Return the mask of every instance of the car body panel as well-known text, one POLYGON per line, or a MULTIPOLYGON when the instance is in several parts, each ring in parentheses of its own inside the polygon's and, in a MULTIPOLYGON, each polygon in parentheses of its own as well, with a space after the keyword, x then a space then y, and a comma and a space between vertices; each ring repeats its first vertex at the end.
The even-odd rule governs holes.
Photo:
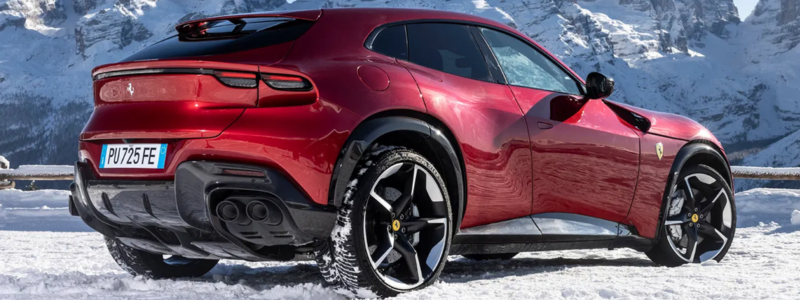
POLYGON ((642 152, 639 178, 630 212, 623 223, 632 225, 637 229, 640 236, 647 238, 654 238, 656 232, 663 199, 667 183, 670 179, 670 171, 678 152, 687 142, 679 139, 673 139, 651 134, 642 134, 640 139, 642 152), (660 143, 663 153, 662 157, 658 158, 656 146, 660 143))
POLYGON ((525 114, 529 129, 533 155, 533 202, 531 214, 560 212, 584 215, 619 222, 625 218, 629 210, 637 180, 639 163, 639 138, 635 131, 618 118, 601 100, 582 101, 566 95, 526 88, 512 86, 515 95, 525 114))
MULTIPOLYGON (((96 166, 104 143, 123 143, 122 140, 85 141, 80 143, 80 159, 91 161, 92 170, 97 178, 107 180, 168 180, 174 177, 175 171, 180 163, 193 160, 225 161, 271 167, 288 174, 315 203, 326 204, 331 172, 339 152, 349 134, 349 130, 357 125, 360 120, 353 113, 329 103, 322 101, 313 105, 272 108, 263 108, 247 109, 236 122, 215 138, 167 140, 168 148, 165 169, 100 169, 96 166), (298 122, 304 126, 285 126, 298 122), (271 128, 267 132, 264 128, 271 128)), ((143 139, 135 143, 149 143, 157 140, 143 139)))
POLYGON ((610 101, 614 104, 636 113, 646 118, 651 122, 651 126, 647 133, 678 139, 689 141, 696 140, 706 140, 710 141, 716 145, 721 149, 723 148, 721 144, 713 135, 709 130, 697 122, 686 117, 670 113, 660 112, 654 111, 616 102, 610 101))
POLYGON ((530 207, 531 199, 531 159, 526 125, 521 112, 509 88, 505 85, 480 81, 425 68, 409 62, 403 62, 414 77, 419 87, 429 114, 441 120, 454 132, 462 150, 466 172, 468 201, 466 212, 462 221, 462 228, 492 223, 524 216, 530 213, 523 207, 530 207))

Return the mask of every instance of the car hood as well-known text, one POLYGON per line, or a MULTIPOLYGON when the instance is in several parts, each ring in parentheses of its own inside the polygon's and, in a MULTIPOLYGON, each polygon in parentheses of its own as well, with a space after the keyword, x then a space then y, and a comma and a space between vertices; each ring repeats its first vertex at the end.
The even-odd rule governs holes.
POLYGON ((611 101, 607 101, 639 115, 643 117, 649 121, 650 125, 646 132, 653 134, 689 141, 701 139, 711 141, 721 146, 718 141, 709 130, 699 123, 691 119, 676 114, 653 111, 611 101))

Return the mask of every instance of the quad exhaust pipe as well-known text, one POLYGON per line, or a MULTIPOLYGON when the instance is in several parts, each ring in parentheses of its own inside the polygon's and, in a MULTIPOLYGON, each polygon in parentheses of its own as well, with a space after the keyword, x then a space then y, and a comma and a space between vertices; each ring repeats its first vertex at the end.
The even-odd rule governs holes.
POLYGON ((258 200, 251 201, 245 206, 241 201, 224 200, 217 205, 216 210, 217 216, 223 221, 229 223, 235 223, 243 225, 250 223, 250 221, 272 225, 280 224, 282 220, 282 212, 274 203, 266 201, 258 200))
POLYGON ((253 201, 248 204, 246 210, 248 217, 252 220, 257 222, 261 222, 269 219, 269 210, 265 204, 258 201, 253 201))
POLYGON ((268 246, 295 244, 301 239, 305 242, 308 238, 304 233, 300 231, 294 223, 290 222, 291 216, 279 199, 264 195, 238 195, 234 193, 220 200, 213 209, 217 217, 211 221, 215 229, 229 240, 233 242, 245 242, 257 245, 268 246))
POLYGON ((248 220, 247 216, 244 211, 245 211, 245 207, 240 202, 236 201, 237 202, 226 200, 219 203, 216 208, 216 212, 218 217, 222 220, 226 222, 233 223, 246 223, 248 220))
POLYGON ((247 216, 252 220, 256 222, 265 223, 271 225, 275 225, 279 224, 282 220, 282 215, 280 209, 274 204, 270 202, 260 201, 251 201, 247 206, 247 216))

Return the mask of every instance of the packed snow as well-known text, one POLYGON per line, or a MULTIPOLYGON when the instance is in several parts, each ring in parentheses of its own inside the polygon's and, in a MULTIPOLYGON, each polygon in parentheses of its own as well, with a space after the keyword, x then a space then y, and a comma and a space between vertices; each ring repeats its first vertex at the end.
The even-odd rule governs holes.
POLYGON ((79 218, 70 216, 67 207, 68 191, 60 190, 49 190, 23 191, 15 189, 0 190, 0 230, 48 231, 90 231, 89 227, 81 223, 79 218))
POLYGON ((780 189, 772 189, 760 188, 737 193, 735 197, 736 208, 738 213, 737 224, 738 227, 747 227, 756 226, 762 223, 769 224, 772 222, 782 225, 791 225, 792 211, 800 209, 800 190, 780 189))
MULTIPOLYGON (((800 220, 800 191, 773 189, 756 189, 736 194, 739 224, 733 245, 723 261, 674 268, 656 267, 642 254, 628 249, 606 250, 584 250, 526 253, 508 261, 472 262, 459 256, 451 256, 439 282, 423 290, 401 295, 397 299, 764 299, 800 299, 800 220)), ((67 193, 63 191, 43 191, 25 192, 10 190, 0 192, 0 224, 10 225, 6 212, 18 209, 28 209, 27 223, 15 218, 16 229, 0 231, 0 298, 7 299, 244 299, 343 299, 340 295, 325 286, 314 262, 262 262, 224 261, 203 278, 172 280, 150 280, 125 274, 114 262, 107 252, 102 236, 93 232, 77 232, 62 225, 49 227, 50 232, 35 231, 58 215, 69 217, 64 207, 67 193), (60 213, 49 213, 45 206, 60 213)), ((71 217, 72 223, 81 224, 79 218, 71 217)))

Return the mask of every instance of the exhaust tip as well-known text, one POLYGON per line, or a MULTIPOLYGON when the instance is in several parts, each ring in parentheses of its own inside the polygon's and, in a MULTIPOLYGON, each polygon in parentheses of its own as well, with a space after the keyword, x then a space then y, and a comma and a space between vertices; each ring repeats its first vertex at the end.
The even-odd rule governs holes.
POLYGON ((222 220, 226 222, 233 222, 237 220, 241 216, 238 206, 234 203, 230 201, 226 200, 219 203, 216 209, 217 216, 222 220))
POLYGON ((283 217, 280 208, 274 203, 270 201, 262 200, 256 200, 248 203, 246 210, 247 216, 250 220, 274 226, 275 225, 279 225, 282 221, 283 217))
POLYGON ((257 201, 252 201, 254 202, 249 203, 246 210, 248 217, 252 220, 257 222, 261 222, 266 221, 269 217, 269 210, 265 204, 261 202, 257 201))

